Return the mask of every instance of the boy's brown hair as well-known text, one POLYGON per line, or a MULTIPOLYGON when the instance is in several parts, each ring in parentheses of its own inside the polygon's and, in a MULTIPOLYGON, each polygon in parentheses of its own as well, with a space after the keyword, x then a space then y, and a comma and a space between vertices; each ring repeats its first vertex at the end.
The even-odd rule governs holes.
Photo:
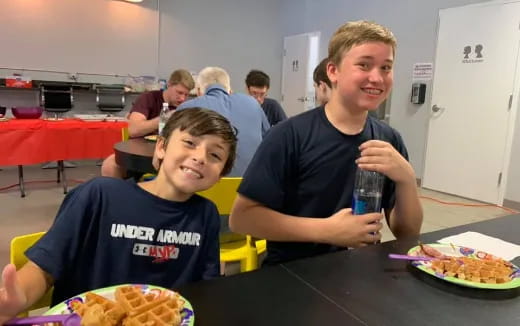
POLYGON ((391 46, 394 54, 397 43, 396 39, 391 31, 387 28, 374 22, 364 21, 356 21, 346 23, 338 28, 331 38, 328 47, 328 59, 336 65, 339 65, 342 59, 344 54, 354 46, 369 42, 382 42, 391 46))
POLYGON ((164 147, 167 147, 170 137, 174 130, 178 129, 181 131, 185 131, 195 137, 207 135, 214 135, 223 139, 225 143, 229 144, 229 154, 224 166, 221 175, 226 175, 231 171, 236 157, 237 137, 237 131, 226 118, 214 111, 198 107, 194 107, 176 111, 170 118, 162 131, 161 137, 164 138, 164 147))
POLYGON ((324 82, 329 88, 333 88, 330 79, 328 78, 327 71, 327 65, 330 59, 326 58, 325 58, 317 65, 313 72, 313 80, 316 85, 320 85, 320 82, 324 82))
POLYGON ((187 89, 192 90, 195 86, 195 82, 192 76, 189 71, 182 69, 178 69, 180 70, 175 70, 171 75, 169 79, 169 85, 175 85, 180 84, 186 87, 187 89))
POLYGON ((247 74, 245 82, 248 88, 252 86, 255 87, 265 87, 269 88, 270 86, 270 78, 267 74, 262 71, 258 70, 252 70, 247 74))

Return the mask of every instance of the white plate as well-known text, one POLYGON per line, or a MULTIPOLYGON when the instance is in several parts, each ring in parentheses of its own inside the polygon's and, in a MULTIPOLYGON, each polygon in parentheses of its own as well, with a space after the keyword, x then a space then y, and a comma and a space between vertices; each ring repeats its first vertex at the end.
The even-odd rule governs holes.
MULTIPOLYGON (((73 312, 72 305, 78 302, 84 302, 86 293, 83 293, 66 300, 50 308, 44 315, 69 314, 73 312)), ((189 301, 181 296, 181 299, 184 300, 184 306, 181 311, 181 326, 193 326, 195 319, 193 309, 189 301)), ((144 285, 132 284, 134 286, 140 287, 144 294, 152 293, 158 296, 165 291, 169 295, 174 295, 173 291, 161 287, 150 285, 144 285)), ((88 291, 102 296, 110 300, 115 300, 115 291, 117 287, 128 285, 130 284, 125 284, 89 291, 88 291)))

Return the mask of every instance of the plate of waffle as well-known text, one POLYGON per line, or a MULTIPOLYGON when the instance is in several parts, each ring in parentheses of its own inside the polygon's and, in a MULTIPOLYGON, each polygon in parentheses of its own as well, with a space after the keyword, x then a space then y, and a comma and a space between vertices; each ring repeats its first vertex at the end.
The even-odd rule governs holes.
POLYGON ((144 285, 126 284, 89 291, 71 298, 49 309, 44 315, 66 314, 75 313, 81 317, 81 325, 88 326, 92 325, 103 326, 117 326, 121 325, 130 326, 144 325, 165 326, 194 326, 194 316, 193 309, 190 303, 176 292, 152 285, 144 285))
POLYGON ((435 258, 431 260, 422 260, 412 261, 412 265, 429 274, 446 281, 464 286, 485 289, 511 289, 520 287, 520 271, 517 266, 508 261, 485 252, 470 248, 457 246, 448 244, 430 244, 426 245, 420 244, 420 245, 410 249, 407 254, 411 256, 428 257, 435 258))

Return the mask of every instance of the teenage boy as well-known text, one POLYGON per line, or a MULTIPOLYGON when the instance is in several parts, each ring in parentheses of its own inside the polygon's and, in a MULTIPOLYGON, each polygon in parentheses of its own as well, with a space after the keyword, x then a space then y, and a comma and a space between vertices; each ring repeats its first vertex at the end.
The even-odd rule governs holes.
POLYGON ((248 94, 255 98, 261 106, 271 126, 273 126, 288 118, 280 104, 274 99, 267 97, 268 91, 270 87, 270 77, 262 71, 258 70, 252 70, 247 74, 245 82, 248 94))
POLYGON ((300 114, 273 128, 261 144, 247 170, 230 218, 230 226, 233 231, 268 239, 268 253, 265 264, 275 264, 294 259, 321 254, 349 247, 361 247, 380 240, 380 234, 382 214, 376 213, 354 216, 351 209, 355 172, 357 167, 382 173, 386 178, 383 194, 382 205, 389 228, 397 238, 419 235, 422 219, 422 210, 418 197, 414 170, 408 161, 407 151, 399 133, 389 126, 368 116, 368 112, 375 109, 388 96, 393 84, 393 68, 396 40, 388 29, 375 23, 360 21, 345 24, 338 29, 329 41, 327 74, 332 84, 331 98, 326 105, 300 114))
POLYGON ((50 230, 26 254, 30 261, 17 272, 12 264, 5 267, 2 276, 3 286, 0 290, 0 325, 37 301, 50 287, 54 286, 52 305, 83 292, 112 285, 127 283, 151 284, 171 288, 190 282, 219 276, 219 217, 216 206, 210 201, 194 193, 210 188, 224 175, 230 172, 234 161, 237 138, 234 129, 226 119, 214 111, 197 108, 176 112, 166 125, 162 137, 158 140, 155 151, 160 165, 157 177, 152 181, 141 183, 106 177, 96 178, 76 188, 67 195, 50 230))

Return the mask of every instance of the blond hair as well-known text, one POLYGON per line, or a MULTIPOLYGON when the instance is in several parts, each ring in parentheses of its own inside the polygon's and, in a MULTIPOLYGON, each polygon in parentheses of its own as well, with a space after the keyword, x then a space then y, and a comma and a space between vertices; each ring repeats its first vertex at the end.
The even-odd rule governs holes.
POLYGON ((186 70, 182 69, 178 69, 180 70, 175 70, 171 75, 169 79, 169 85, 173 86, 179 84, 183 85, 185 87, 189 90, 192 90, 195 86, 195 82, 191 74, 191 73, 186 70))
POLYGON ((348 22, 338 28, 331 38, 328 47, 328 59, 336 65, 339 65, 342 59, 344 54, 354 46, 369 42, 382 42, 391 46, 394 54, 397 43, 396 39, 391 31, 387 28, 374 22, 364 21, 355 21, 353 22, 348 22))
POLYGON ((197 85, 199 88, 201 93, 204 94, 209 86, 213 84, 218 84, 221 86, 229 93, 231 89, 230 82, 230 77, 228 73, 223 69, 219 67, 206 67, 200 71, 197 77, 197 85))

